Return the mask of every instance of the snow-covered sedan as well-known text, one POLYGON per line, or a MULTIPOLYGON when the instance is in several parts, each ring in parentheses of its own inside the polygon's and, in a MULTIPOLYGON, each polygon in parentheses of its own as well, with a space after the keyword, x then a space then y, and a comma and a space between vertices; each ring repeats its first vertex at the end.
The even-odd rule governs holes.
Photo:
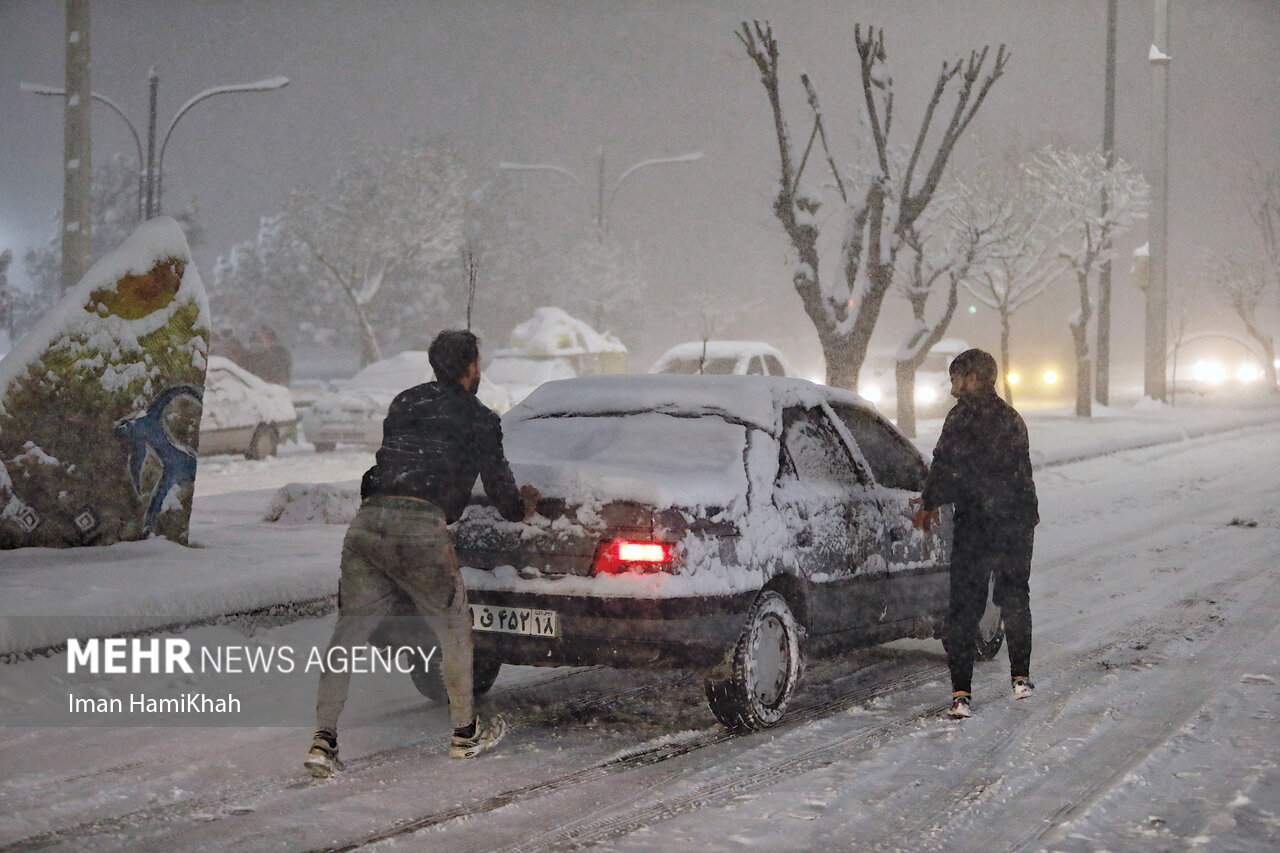
MULTIPOLYGON (((404 351, 395 356, 366 366, 336 390, 319 396, 305 411, 302 422, 303 434, 319 453, 331 451, 340 443, 376 448, 382 441, 382 425, 391 402, 402 391, 433 379, 434 375, 426 351, 404 351)), ((509 400, 505 390, 482 377, 478 395, 481 402, 500 413, 509 408, 509 400)))
POLYGON ((212 355, 208 359, 203 398, 203 409, 199 432, 199 451, 201 455, 240 453, 256 461, 275 454, 280 443, 296 438, 297 418, 289 388, 267 382, 225 357, 212 355))
MULTIPOLYGON (((707 698, 716 718, 733 729, 757 729, 780 720, 800 677, 805 647, 847 648, 903 638, 937 636, 946 611, 950 523, 928 535, 912 529, 910 499, 918 496, 927 468, 918 451, 865 401, 853 394, 796 379, 746 376, 629 375, 581 378, 543 384, 504 417, 505 446, 519 482, 535 484, 544 496, 530 522, 508 523, 482 501, 470 506, 453 531, 469 592, 476 648, 477 692, 487 689, 501 664, 690 668, 704 674, 707 698)), ((979 655, 992 656, 1002 641, 998 611, 990 607, 979 655)))

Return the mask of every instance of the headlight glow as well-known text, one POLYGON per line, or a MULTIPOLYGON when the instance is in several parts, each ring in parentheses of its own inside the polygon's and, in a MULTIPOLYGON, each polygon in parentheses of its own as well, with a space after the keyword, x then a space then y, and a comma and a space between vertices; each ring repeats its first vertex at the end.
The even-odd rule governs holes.
POLYGON ((1225 381, 1226 377, 1226 369, 1220 362, 1198 361, 1193 367, 1192 373, 1195 380, 1217 385, 1225 381))
POLYGON ((1044 372, 1042 376, 1043 382, 1048 385, 1055 385, 1060 379, 1059 373, 1051 369, 1044 372))
POLYGON ((882 396, 880 389, 874 385, 868 385, 860 389, 860 395, 872 403, 880 403, 882 396))
POLYGON ((930 386, 923 386, 916 389, 915 395, 915 399, 918 404, 928 404, 932 403, 936 400, 938 395, 936 389, 930 386))
POLYGON ((1236 375, 1237 380, 1244 383, 1252 382, 1260 378, 1260 372, 1258 368, 1253 365, 1247 364, 1242 364, 1237 368, 1236 375))
POLYGON ((1019 374, 1015 372, 1009 372, 1006 377, 1009 384, 1012 385, 1017 385, 1021 378, 1019 374))

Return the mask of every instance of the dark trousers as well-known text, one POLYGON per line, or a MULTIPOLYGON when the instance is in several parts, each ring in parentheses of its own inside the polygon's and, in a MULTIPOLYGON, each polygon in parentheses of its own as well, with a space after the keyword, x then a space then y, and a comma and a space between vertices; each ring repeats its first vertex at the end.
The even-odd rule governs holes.
POLYGON ((986 607, 989 584, 994 578, 993 600, 1001 609, 1009 655, 1011 677, 1029 676, 1032 641, 1032 623, 1029 602, 1029 579, 1033 544, 1034 526, 1018 525, 991 530, 985 525, 957 518, 950 571, 950 610, 944 640, 953 691, 971 692, 979 621, 986 607))

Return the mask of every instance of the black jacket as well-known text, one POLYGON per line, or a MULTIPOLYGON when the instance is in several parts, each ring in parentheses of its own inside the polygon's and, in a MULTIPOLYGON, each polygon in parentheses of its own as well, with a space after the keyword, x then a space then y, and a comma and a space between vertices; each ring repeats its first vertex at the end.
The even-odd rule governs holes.
POLYGON ((504 518, 514 521, 524 518, 524 506, 503 450, 500 418, 459 384, 434 381, 403 390, 392 402, 383 425, 383 442, 376 455, 376 464, 362 477, 361 498, 383 495, 425 499, 441 509, 450 524, 460 518, 479 474, 486 492, 504 518))
POLYGON ((954 504, 958 521, 970 520, 993 525, 1025 524, 1033 527, 1039 521, 1037 496, 1032 476, 1027 429, 1022 417, 993 391, 963 394, 947 416, 933 454, 933 460, 922 496, 924 509, 931 510, 945 504, 954 504))

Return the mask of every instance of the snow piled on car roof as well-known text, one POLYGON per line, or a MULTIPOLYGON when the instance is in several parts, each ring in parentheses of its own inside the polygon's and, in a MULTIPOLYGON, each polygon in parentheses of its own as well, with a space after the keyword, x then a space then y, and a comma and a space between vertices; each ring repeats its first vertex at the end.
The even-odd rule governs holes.
POLYGON ((533 316, 514 327, 511 333, 508 348, 498 351, 496 355, 553 356, 562 356, 609 352, 627 353, 627 349, 615 335, 598 332, 585 322, 573 317, 559 307, 542 307, 535 310, 533 316))
POLYGON ((774 347, 766 343, 755 341, 723 340, 709 340, 688 342, 674 346, 663 355, 651 370, 656 372, 661 364, 671 360, 684 359, 697 359, 704 356, 708 359, 738 359, 758 355, 768 355, 781 356, 780 352, 774 347))
POLYGON ((504 416, 508 423, 544 418, 651 412, 688 416, 715 415, 730 421, 757 428, 776 436, 780 427, 780 409, 795 405, 810 407, 826 402, 845 402, 872 408, 863 399, 852 393, 793 378, 730 375, 698 376, 656 374, 629 374, 581 378, 545 383, 504 416))
POLYGON ((253 427, 260 423, 290 423, 298 419, 289 390, 282 386, 269 383, 223 356, 211 355, 208 359, 202 421, 204 429, 220 429, 236 427, 253 427))

